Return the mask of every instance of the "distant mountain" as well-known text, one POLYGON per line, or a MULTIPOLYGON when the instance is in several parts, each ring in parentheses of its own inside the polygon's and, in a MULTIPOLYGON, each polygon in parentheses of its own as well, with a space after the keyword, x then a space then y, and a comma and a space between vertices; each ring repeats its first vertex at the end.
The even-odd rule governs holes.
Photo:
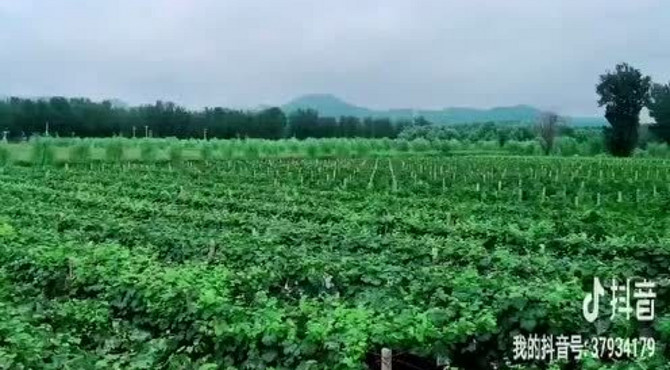
POLYGON ((352 116, 363 117, 376 116, 375 112, 369 109, 356 106, 346 102, 330 94, 312 94, 308 95, 305 95, 293 100, 281 107, 286 112, 292 112, 301 109, 313 109, 318 111, 320 115, 337 117, 342 116, 352 116))
MULTIPOLYGON (((301 109, 313 109, 318 111, 320 115, 334 117, 344 116, 369 117, 384 117, 392 119, 411 119, 416 116, 422 116, 435 124, 455 124, 492 121, 499 122, 520 122, 529 123, 534 121, 541 111, 535 107, 524 105, 486 109, 465 108, 459 107, 447 108, 440 110, 421 110, 405 109, 375 110, 350 104, 330 94, 312 94, 299 97, 281 107, 284 111, 289 113, 301 109)), ((599 126, 607 123, 603 118, 593 117, 569 117, 573 126, 599 126)))
POLYGON ((512 121, 531 122, 542 112, 538 109, 525 105, 519 105, 508 107, 498 107, 490 109, 458 108, 448 108, 438 111, 419 111, 418 114, 422 115, 431 122, 440 123, 465 123, 495 121, 512 121))

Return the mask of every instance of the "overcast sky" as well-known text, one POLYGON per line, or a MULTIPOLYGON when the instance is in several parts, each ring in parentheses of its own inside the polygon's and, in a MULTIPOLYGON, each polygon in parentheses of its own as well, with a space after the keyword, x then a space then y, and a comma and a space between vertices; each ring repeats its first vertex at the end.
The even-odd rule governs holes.
POLYGON ((594 86, 600 73, 625 60, 660 82, 670 81, 670 1, 666 0, 420 0, 140 0, 0 0, 0 95, 39 96, 85 96, 97 100, 115 97, 132 104, 169 100, 190 107, 212 106, 251 107, 261 104, 282 104, 295 97, 306 93, 331 93, 355 104, 375 108, 440 108, 450 106, 488 107, 505 105, 528 104, 573 115, 598 115, 594 86))

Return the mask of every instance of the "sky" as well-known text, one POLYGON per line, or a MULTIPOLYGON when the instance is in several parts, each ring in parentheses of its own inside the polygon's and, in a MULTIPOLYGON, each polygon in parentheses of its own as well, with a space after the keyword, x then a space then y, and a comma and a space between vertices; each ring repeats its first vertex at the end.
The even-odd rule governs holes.
POLYGON ((488 107, 527 104, 569 115, 598 115, 602 111, 596 104, 595 86, 598 76, 621 62, 627 62, 659 82, 670 82, 670 1, 661 0, 317 0, 0 0, 0 96, 82 96, 97 100, 116 98, 133 105, 168 100, 194 109, 205 106, 254 107, 261 105, 281 105, 302 94, 329 93, 355 104, 377 109, 400 108, 488 107))

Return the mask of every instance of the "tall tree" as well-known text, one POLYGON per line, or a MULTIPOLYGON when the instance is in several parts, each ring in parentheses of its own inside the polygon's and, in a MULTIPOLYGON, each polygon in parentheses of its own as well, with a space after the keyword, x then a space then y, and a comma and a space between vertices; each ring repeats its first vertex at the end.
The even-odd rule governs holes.
POLYGON ((600 107, 605 106, 605 116, 611 126, 604 130, 606 144, 609 152, 615 156, 624 157, 631 155, 637 143, 638 135, 640 110, 649 103, 651 79, 647 76, 643 76, 641 72, 625 63, 616 65, 614 73, 610 71, 600 76, 600 81, 596 87, 596 91, 600 96, 598 103, 600 107))
POLYGON ((649 127, 653 134, 670 145, 670 83, 666 84, 668 85, 656 84, 651 88, 650 101, 648 107, 651 116, 657 122, 649 127))
POLYGON ((545 155, 550 154, 554 147, 556 137, 557 137, 559 129, 560 117, 556 113, 550 112, 546 112, 541 114, 538 118, 537 128, 538 134, 540 138, 540 144, 542 148, 545 155))
POLYGON ((341 136, 351 138, 358 136, 361 131, 359 118, 352 116, 344 116, 339 118, 340 134, 341 136))

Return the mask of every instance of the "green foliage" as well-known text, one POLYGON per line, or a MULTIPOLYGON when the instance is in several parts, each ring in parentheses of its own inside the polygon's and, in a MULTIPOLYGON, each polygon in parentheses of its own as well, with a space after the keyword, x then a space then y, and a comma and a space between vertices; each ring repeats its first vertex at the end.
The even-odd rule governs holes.
POLYGON ((659 84, 654 84, 651 90, 650 97, 650 101, 648 106, 650 115, 654 119, 656 123, 650 126, 650 130, 658 137, 666 143, 670 145, 670 83, 665 85, 659 84))
POLYGON ((577 141, 571 137, 560 138, 557 144, 557 149, 559 153, 563 156, 572 156, 581 154, 579 148, 577 141))
POLYGON ((250 159, 256 159, 260 157, 261 151, 261 146, 259 142, 251 141, 245 141, 244 149, 244 157, 250 159))
MULTIPOLYGON (((137 139, 133 140, 120 138, 110 139, 40 139, 29 144, 8 144, 0 147, 8 149, 5 165, 46 165, 69 160, 73 163, 88 163, 103 160, 111 164, 125 163, 129 161, 141 161, 146 164, 170 161, 176 164, 181 161, 224 161, 234 158, 256 159, 265 158, 343 158, 356 157, 363 158, 384 156, 391 157, 410 153, 414 155, 515 155, 537 156, 542 154, 542 144, 539 139, 518 141, 509 139, 502 148, 497 140, 447 140, 425 136, 411 140, 399 139, 317 139, 297 140, 293 139, 276 141, 252 139, 241 140, 183 141, 172 139, 137 139)), ((597 131, 577 129, 566 135, 557 137, 553 155, 567 155, 596 156, 604 153, 604 139, 597 131)), ((640 144, 638 151, 641 156, 665 158, 667 153, 653 140, 645 140, 644 145, 640 144)))
POLYGON ((14 228, 11 225, 0 218, 0 238, 8 238, 12 236, 14 236, 15 232, 14 228))
POLYGON ((171 163, 176 165, 180 164, 183 160, 183 150, 181 146, 179 145, 171 145, 168 149, 168 156, 171 163))
POLYGON ((86 163, 90 160, 91 156, 91 146, 87 143, 83 142, 78 144, 71 147, 69 154, 69 160, 74 163, 86 163))
POLYGON ((33 141, 32 146, 31 157, 31 161, 33 164, 45 166, 44 165, 52 164, 54 161, 54 148, 52 144, 49 140, 45 139, 40 139, 33 141))
POLYGON ((448 141, 444 140, 437 140, 432 142, 432 147, 437 150, 442 154, 445 155, 449 153, 451 149, 451 148, 448 141))
POLYGON ((4 166, 10 163, 10 151, 6 144, 0 144, 0 166, 4 166))
POLYGON ((105 149, 105 157, 106 161, 119 163, 122 160, 124 152, 124 146, 122 141, 117 139, 118 140, 113 140, 106 144, 105 149))
POLYGON ((428 151, 431 145, 429 141, 425 139, 421 138, 413 140, 409 143, 410 149, 411 151, 416 152, 424 152, 428 151))
POLYGON ((140 145, 140 157, 143 162, 152 163, 156 161, 158 156, 159 151, 155 144, 150 141, 143 141, 140 145))
POLYGON ((214 158, 214 149, 212 145, 208 143, 205 143, 200 146, 200 153, 202 160, 207 161, 212 161, 214 158))
MULTIPOLYGON (((434 157, 408 153, 384 158, 272 158, 220 160, 216 166, 184 166, 171 171, 162 166, 106 166, 105 171, 80 165, 68 170, 12 167, 12 176, 0 176, 3 200, 0 210, 0 316, 0 363, 11 368, 189 368, 364 369, 366 357, 385 347, 433 358, 449 358, 455 367, 473 369, 503 368, 515 333, 604 334, 583 319, 580 306, 594 276, 604 279, 636 276, 667 282, 670 262, 667 204, 667 162, 651 159, 524 157, 434 157)), ((630 335, 650 329, 657 341, 668 341, 668 288, 659 288, 653 327, 632 322, 610 322, 604 335, 630 335)), ((540 153, 539 145, 510 140, 504 150, 540 153)), ((496 141, 458 147, 462 150, 498 150, 496 141)), ((426 141, 428 154, 439 151, 439 145, 457 146, 454 142, 426 141)), ((365 142, 372 154, 397 143, 365 142)), ((645 363, 651 367, 668 360, 660 349, 657 357, 645 363)), ((362 141, 331 141, 346 148, 362 141)), ((256 142, 254 147, 267 154, 266 142, 256 142)))
POLYGON ((403 139, 400 139, 395 142, 395 149, 401 152, 405 152, 409 151, 410 147, 409 143, 407 140, 403 139))
POLYGON ((596 87, 596 91, 600 97, 598 101, 599 106, 605 106, 605 116, 611 126, 604 130, 605 139, 609 151, 612 155, 623 157, 630 156, 635 148, 638 139, 639 115, 641 109, 649 103, 651 79, 647 76, 643 76, 641 72, 625 63, 616 66, 614 72, 608 72, 600 77, 600 82, 596 87))

